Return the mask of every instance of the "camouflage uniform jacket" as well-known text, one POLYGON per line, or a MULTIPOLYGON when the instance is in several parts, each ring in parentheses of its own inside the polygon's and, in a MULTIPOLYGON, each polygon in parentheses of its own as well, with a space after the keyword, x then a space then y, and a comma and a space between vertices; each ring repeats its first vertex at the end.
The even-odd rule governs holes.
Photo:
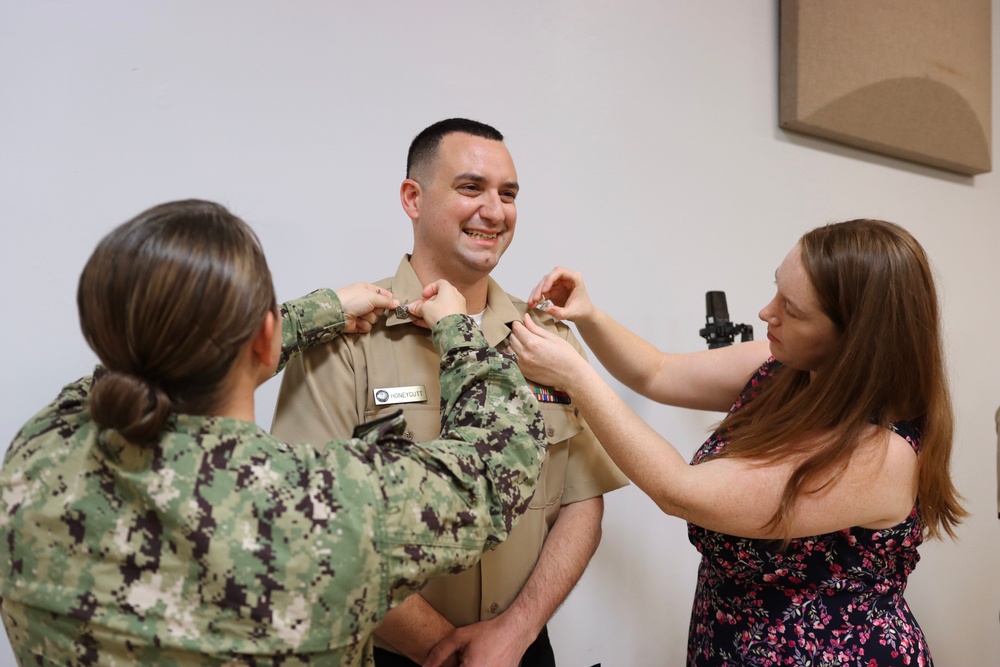
MULTIPOLYGON (((442 359, 442 440, 418 444, 404 437, 405 423, 400 414, 358 428, 353 439, 331 443, 322 455, 313 445, 283 443, 252 423, 230 418, 174 414, 155 446, 138 447, 107 430, 99 432, 85 408, 93 376, 70 384, 14 438, 0 473, 0 589, 3 619, 14 651, 22 665, 370 665, 372 631, 390 607, 432 577, 474 564, 484 548, 504 539, 532 496, 545 442, 539 409, 515 364, 489 347, 470 317, 455 315, 442 319, 432 334, 442 359)), ((330 339, 344 328, 344 316, 335 294, 326 290, 284 305, 284 351, 282 359, 312 343, 330 339)))

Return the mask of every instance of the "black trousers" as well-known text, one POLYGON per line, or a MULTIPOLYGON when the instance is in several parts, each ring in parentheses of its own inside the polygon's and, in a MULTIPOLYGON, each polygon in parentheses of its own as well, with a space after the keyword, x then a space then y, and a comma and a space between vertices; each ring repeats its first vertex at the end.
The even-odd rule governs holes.
MULTIPOLYGON (((554 654, 548 637, 547 628, 543 627, 535 641, 528 647, 520 663, 521 667, 555 667, 554 654)), ((375 647, 374 652, 375 667, 420 667, 418 664, 401 655, 375 647)))

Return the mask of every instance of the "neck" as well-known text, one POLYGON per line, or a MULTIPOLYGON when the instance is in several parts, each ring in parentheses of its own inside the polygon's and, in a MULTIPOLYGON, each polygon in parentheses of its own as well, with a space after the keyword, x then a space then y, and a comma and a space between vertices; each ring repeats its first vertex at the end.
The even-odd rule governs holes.
POLYGON ((489 281, 489 273, 470 276, 448 275, 436 266, 422 262, 414 255, 410 259, 411 266, 423 286, 442 279, 446 280, 462 294, 466 301, 467 313, 472 314, 479 313, 485 309, 487 300, 489 281))
POLYGON ((488 279, 484 279, 479 283, 468 286, 460 286, 456 285, 456 287, 463 295, 466 301, 466 306, 467 314, 474 314, 482 312, 485 309, 488 291, 488 279))
POLYGON ((242 354, 238 358, 223 381, 221 391, 222 400, 213 411, 213 415, 232 418, 255 423, 255 401, 254 397, 255 389, 265 380, 261 379, 262 372, 248 354, 242 354))
POLYGON ((219 406, 214 412, 216 416, 227 417, 255 423, 255 408, 253 391, 246 395, 242 394, 237 396, 235 392, 228 397, 225 403, 219 406))

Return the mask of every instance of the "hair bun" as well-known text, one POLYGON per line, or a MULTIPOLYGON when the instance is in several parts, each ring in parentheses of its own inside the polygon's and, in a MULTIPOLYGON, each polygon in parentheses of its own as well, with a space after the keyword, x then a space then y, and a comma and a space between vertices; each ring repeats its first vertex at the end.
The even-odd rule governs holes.
POLYGON ((171 399, 159 386, 133 374, 107 369, 105 373, 95 379, 89 398, 88 406, 92 419, 103 429, 107 428, 116 430, 128 441, 141 444, 149 443, 157 438, 171 411, 171 399))

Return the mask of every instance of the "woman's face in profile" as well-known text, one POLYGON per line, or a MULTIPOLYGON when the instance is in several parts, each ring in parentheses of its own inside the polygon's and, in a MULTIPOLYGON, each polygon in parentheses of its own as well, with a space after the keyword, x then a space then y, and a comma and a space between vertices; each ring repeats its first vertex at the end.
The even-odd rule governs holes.
POLYGON ((833 353, 839 339, 839 333, 834 323, 820 308, 818 297, 802 262, 800 246, 796 245, 789 253, 775 273, 776 295, 760 312, 760 319, 767 324, 767 336, 772 354, 777 360, 796 370, 814 371, 833 353))

